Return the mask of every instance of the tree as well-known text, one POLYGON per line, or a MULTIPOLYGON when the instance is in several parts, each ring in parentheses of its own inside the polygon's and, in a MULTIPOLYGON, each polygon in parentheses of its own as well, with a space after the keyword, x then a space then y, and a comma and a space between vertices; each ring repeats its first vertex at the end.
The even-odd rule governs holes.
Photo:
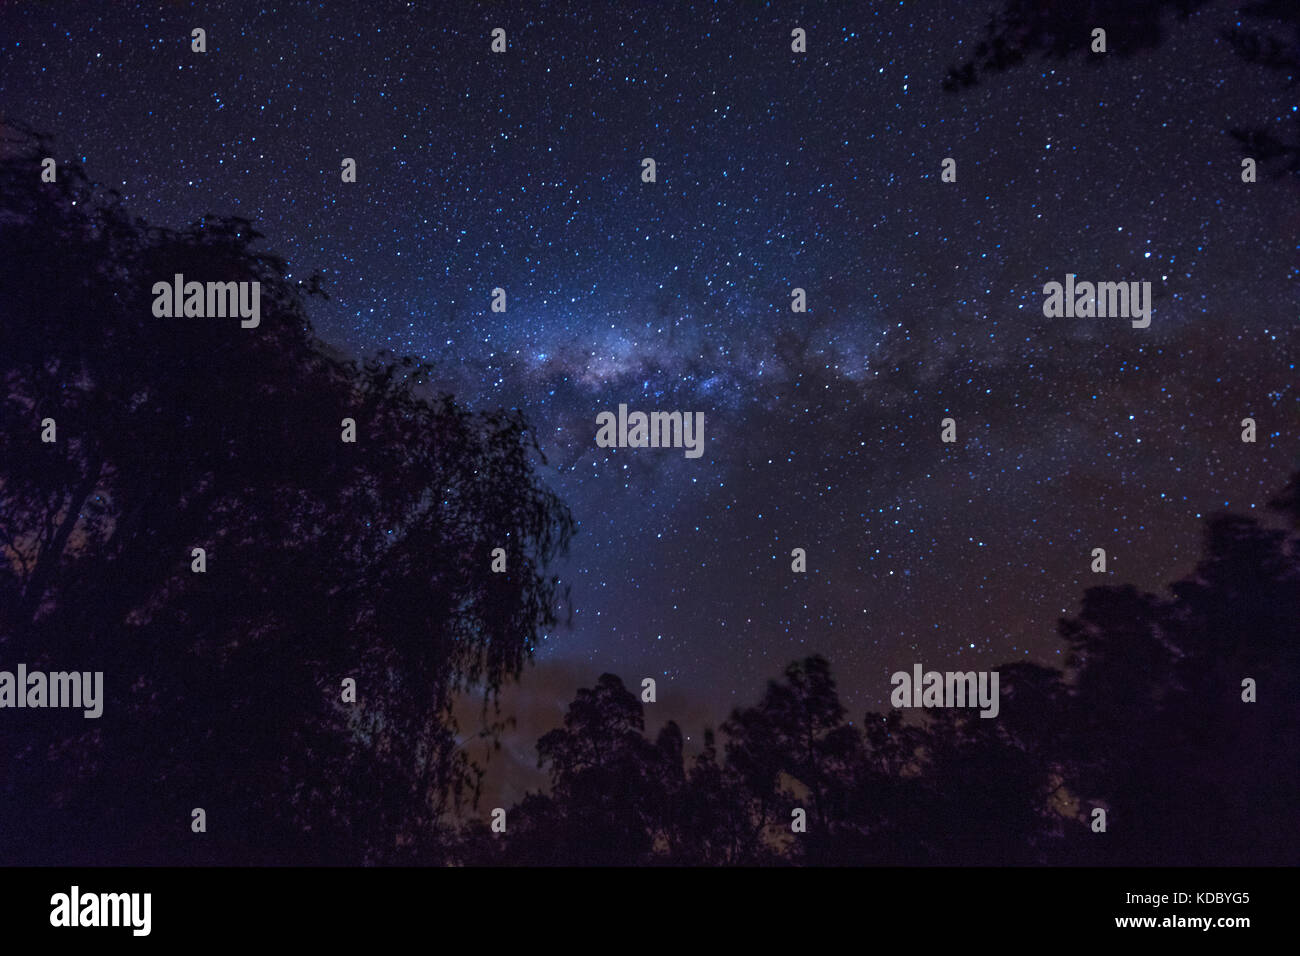
POLYGON ((1084 805, 1107 806, 1111 838, 1091 841, 1087 859, 1116 864, 1213 865, 1295 865, 1300 848, 1292 823, 1300 786, 1294 755, 1300 741, 1300 653, 1294 637, 1300 612, 1300 538, 1250 518, 1222 514, 1207 522, 1205 555, 1192 574, 1172 585, 1170 600, 1138 594, 1129 587, 1090 590, 1081 616, 1062 623, 1062 634, 1072 643, 1077 671, 1073 726, 1066 748, 1075 759, 1074 780, 1084 805), (1246 677, 1258 685, 1255 703, 1243 699, 1246 677))
POLYGON ((572 865, 640 865, 666 852, 664 820, 669 816, 669 799, 681 786, 683 775, 680 731, 670 722, 653 743, 645 737, 642 703, 615 675, 603 673, 593 688, 581 688, 566 712, 563 727, 548 732, 538 742, 539 766, 548 766, 553 790, 550 796, 530 795, 519 809, 525 823, 518 838, 512 838, 511 858, 537 862, 561 862, 572 865))
POLYGON ((360 364, 340 358, 312 333, 302 286, 291 282, 285 261, 254 248, 260 236, 245 219, 210 217, 180 232, 149 227, 91 185, 77 166, 61 166, 56 183, 39 183, 39 162, 49 144, 10 132, 0 162, 0 252, 8 304, 0 332, 0 369, 6 388, 0 437, 0 652, 32 669, 104 671, 106 703, 98 721, 34 710, 9 712, 0 749, 1 851, 8 860, 42 862, 373 862, 437 856, 438 821, 474 782, 449 713, 453 693, 470 685, 493 692, 518 674, 542 630, 553 625, 559 584, 543 570, 569 543, 573 519, 534 474, 540 453, 518 412, 473 413, 432 389, 430 365, 381 354, 360 364), (178 273, 198 281, 261 282, 261 325, 249 330, 230 318, 154 318, 151 286, 178 273), (210 832, 190 838, 191 808, 206 809, 210 832), (507 549, 508 572, 489 571, 493 547, 507 549), (57 422, 57 442, 41 443, 40 421, 57 422), (342 679, 356 680, 357 704, 342 702, 342 679), (356 420, 357 442, 341 442, 342 419, 356 420), (195 547, 206 550, 206 572, 190 570, 195 547))
POLYGON ((790 842, 788 852, 807 855, 811 861, 819 861, 834 846, 836 829, 843 818, 853 786, 853 773, 862 763, 861 740, 857 731, 843 722, 846 714, 839 700, 827 660, 817 654, 787 666, 783 682, 771 681, 758 707, 734 712, 723 728, 727 735, 727 764, 743 782, 749 803, 747 817, 752 826, 749 852, 755 853, 766 838, 786 843, 793 808, 806 809, 808 834, 790 842))
POLYGON ((1300 612, 1300 522, 1295 515, 1299 472, 1270 506, 1287 520, 1290 531, 1226 514, 1207 521, 1205 554, 1198 567, 1161 597, 1126 585, 1088 589, 1078 614, 1058 623, 1070 651, 1065 672, 1021 661, 999 667, 1000 711, 995 720, 964 709, 925 711, 919 720, 868 713, 860 728, 846 722, 827 660, 815 656, 790 664, 753 707, 736 709, 723 725, 725 757, 712 730, 705 730, 703 751, 684 769, 681 734, 671 722, 653 743, 645 737, 641 704, 612 674, 578 693, 561 728, 544 735, 537 749, 552 771, 552 793, 530 795, 510 812, 511 837, 489 843, 483 827, 471 828, 464 859, 477 862, 732 865, 829 865, 1292 864, 1300 857, 1300 843, 1291 824, 1300 787, 1294 755, 1300 742, 1300 648, 1294 638, 1300 612), (791 833, 791 809, 807 811, 807 832, 791 833), (1106 833, 1092 831, 1093 808, 1107 810, 1106 833), (1242 699, 1247 676, 1259 687, 1255 703, 1242 699))
MULTIPOLYGON (((1209 0, 1006 0, 986 25, 983 38, 974 46, 972 57, 949 69, 942 83, 944 90, 960 92, 991 76, 1017 68, 1036 55, 1062 61, 1089 50, 1094 27, 1106 28, 1109 51, 1126 58, 1158 48, 1169 37, 1169 21, 1186 23, 1192 14, 1209 5, 1209 0)), ((1245 61, 1275 71, 1282 86, 1291 91, 1300 79, 1300 7, 1289 0, 1257 0, 1232 9, 1218 35, 1245 61)), ((1278 174, 1300 175, 1300 118, 1292 117, 1293 130, 1278 134, 1262 125, 1229 129, 1245 154, 1264 164, 1273 164, 1278 174)))

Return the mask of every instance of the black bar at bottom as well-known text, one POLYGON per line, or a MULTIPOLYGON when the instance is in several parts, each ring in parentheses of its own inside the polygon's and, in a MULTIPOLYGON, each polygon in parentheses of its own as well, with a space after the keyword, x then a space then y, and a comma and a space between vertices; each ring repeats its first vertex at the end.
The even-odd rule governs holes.
POLYGON ((0 923, 6 940, 37 938, 95 946, 114 937, 130 945, 259 941, 280 938, 300 943, 409 938, 461 950, 467 938, 500 943, 612 932, 614 940, 640 951, 636 941, 689 934, 693 925, 724 934, 780 933, 815 947, 847 933, 865 943, 892 930, 924 941, 1060 941, 1088 937, 1183 940, 1196 936, 1229 944, 1261 931, 1276 935, 1291 923, 1283 913, 1296 878, 1293 870, 1256 868, 1039 869, 602 869, 0 868, 0 923))

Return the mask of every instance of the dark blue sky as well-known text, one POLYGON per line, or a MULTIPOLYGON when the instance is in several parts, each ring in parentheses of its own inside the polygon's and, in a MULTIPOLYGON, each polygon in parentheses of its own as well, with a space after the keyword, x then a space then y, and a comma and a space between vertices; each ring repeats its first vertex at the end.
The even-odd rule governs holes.
POLYGON ((1298 107, 1277 74, 1243 63, 1217 33, 1234 19, 1224 3, 1200 11, 1151 53, 1032 61, 959 94, 940 89, 946 68, 970 56, 994 3, 889 4, 429 4, 299 4, 272 14, 255 4, 15 4, 0 9, 0 114, 54 135, 60 161, 75 159, 148 221, 178 227, 207 213, 247 215, 301 278, 319 269, 332 301, 313 300, 313 321, 324 339, 357 354, 386 348, 436 361, 443 386, 473 405, 525 408, 549 461, 543 472, 581 521, 571 558, 558 570, 573 586, 573 624, 549 635, 521 688, 505 697, 522 722, 510 750, 523 765, 578 686, 612 670, 630 685, 657 676, 661 710, 692 734, 749 701, 794 657, 825 653, 852 713, 887 707, 890 672, 913 665, 990 667, 1015 659, 1062 664, 1055 624, 1100 577, 1089 573, 1091 548, 1106 548, 1112 582, 1155 588, 1191 569, 1203 517, 1217 509, 1258 512, 1296 466, 1300 186, 1292 176, 1242 184, 1233 126, 1288 128, 1298 107), (1042 286, 1071 272, 1090 281, 1151 281, 1156 296, 1149 330, 1122 319, 1044 319, 1042 286), (705 453, 595 447, 595 416, 618 407, 705 413, 705 453), (1258 418, 1258 444, 1240 442, 1241 418, 1258 418), (940 419, 956 418, 959 442, 940 443, 940 419), (808 574, 790 572, 791 548, 808 550, 808 574), (807 29, 808 54, 791 53, 790 29, 807 29), (358 183, 339 182, 342 158, 358 160, 358 183), (790 312, 791 288, 807 289, 809 312, 790 312), (191 28, 207 30, 208 53, 190 52, 191 28), (489 32, 505 28, 509 51, 491 54, 489 32), (942 158, 957 160, 958 182, 939 182, 942 158), (656 159, 658 183, 641 183, 642 158, 656 159), (488 310, 496 286, 507 290, 508 312, 488 310))

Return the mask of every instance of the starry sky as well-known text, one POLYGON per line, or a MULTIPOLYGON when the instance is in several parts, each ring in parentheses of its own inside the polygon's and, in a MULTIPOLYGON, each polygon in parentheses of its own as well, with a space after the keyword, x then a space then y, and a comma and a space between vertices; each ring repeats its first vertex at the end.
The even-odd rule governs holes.
POLYGON ((1193 567, 1204 517, 1220 509, 1259 513, 1296 465, 1300 182, 1261 170, 1257 184, 1242 184, 1236 125, 1282 130, 1298 108, 1277 74, 1242 62, 1218 34, 1235 16, 1220 2, 1171 27, 1165 44, 1141 55, 1034 60, 958 94, 940 88, 947 68, 969 58, 996 3, 376 3, 297 3, 269 13, 258 3, 16 3, 0 7, 0 115, 54 135, 57 160, 76 160, 151 223, 180 227, 208 213, 249 216, 299 279, 319 270, 331 301, 310 300, 321 337, 354 355, 387 349, 436 362, 442 386, 473 406, 525 409, 548 459, 541 476, 573 508, 580 532, 558 572, 572 586, 573 622, 550 633, 504 709, 520 718, 493 779, 509 797, 536 783, 535 737, 558 723, 575 690, 611 670, 631 686, 652 675, 660 688, 647 725, 675 717, 690 737, 758 696, 789 661, 818 651, 829 658, 850 714, 888 708, 889 674, 918 662, 937 669, 993 668, 1011 660, 1064 663, 1055 625, 1093 584, 1129 582, 1156 590, 1193 567), (1152 326, 1141 331, 1122 318, 1043 318, 1043 285, 1073 272, 1082 280, 1152 282, 1152 326), (705 451, 597 448, 595 415, 618 407, 705 413, 705 451), (1090 572, 1092 548, 1106 548, 1109 574, 1090 572), (1258 443, 1240 442, 1243 417, 1258 419, 1258 443), (340 182, 342 158, 357 160, 358 183, 340 182), (507 53, 489 51, 493 27, 507 30, 507 53), (807 549, 807 574, 791 572, 792 548, 807 549), (192 28, 207 30, 207 54, 190 51, 192 28), (940 442, 942 418, 956 419, 958 442, 940 442), (792 28, 807 30, 807 54, 791 52, 792 28), (808 312, 790 311, 792 288, 807 290, 808 312), (939 181, 944 157, 957 160, 957 183, 939 181), (492 288, 507 290, 507 312, 490 311, 492 288), (641 182, 642 158, 655 158, 658 182, 641 182))

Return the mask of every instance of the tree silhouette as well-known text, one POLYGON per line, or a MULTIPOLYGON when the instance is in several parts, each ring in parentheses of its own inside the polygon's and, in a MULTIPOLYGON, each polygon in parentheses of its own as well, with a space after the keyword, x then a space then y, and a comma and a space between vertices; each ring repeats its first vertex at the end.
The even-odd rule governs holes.
POLYGON ((816 860, 832 843, 852 786, 852 773, 861 763, 861 741, 857 732, 847 725, 826 658, 813 656, 787 666, 783 681, 771 681, 757 708, 736 711, 722 727, 727 736, 727 761, 747 787, 755 840, 764 837, 785 843, 791 828, 792 810, 805 809, 810 840, 794 840, 793 847, 802 848, 816 860))
POLYGON ((0 236, 7 310, 0 326, 0 365, 6 386, 0 448, 0 653, 33 669, 104 671, 106 703, 98 721, 63 712, 11 711, 0 739, 0 854, 16 862, 379 862, 436 855, 439 821, 475 780, 457 743, 449 705, 456 689, 481 685, 491 693, 519 672, 540 631, 553 624, 558 582, 542 570, 568 543, 573 527, 568 511, 533 475, 538 451, 519 413, 473 413, 430 388, 430 366, 382 355, 359 364, 339 358, 312 334, 302 293, 281 259, 253 248, 260 237, 246 219, 209 217, 181 232, 147 227, 68 165, 51 184, 37 178, 48 143, 9 130, 0 162, 0 236), (260 281, 262 324, 246 330, 234 319, 154 318, 151 288, 178 273, 199 281, 260 281), (206 809, 208 833, 190 834, 190 809, 206 809), (507 550, 507 573, 488 571, 493 547, 507 550), (41 443, 39 422, 56 419, 57 442, 41 443), (340 441, 343 418, 357 422, 356 444, 340 441), (191 553, 206 549, 207 573, 191 573, 191 553), (357 683, 357 704, 342 703, 342 679, 357 683))
POLYGON ((897 710, 849 724, 824 657, 794 661, 753 707, 736 709, 723 725, 723 757, 713 730, 704 731, 704 748, 686 767, 679 730, 671 722, 653 743, 645 737, 641 704, 613 674, 577 694, 562 727, 543 736, 537 750, 552 771, 552 793, 530 795, 510 812, 509 837, 495 838, 479 823, 462 846, 462 861, 524 864, 853 865, 1152 865, 1296 864, 1300 845, 1292 824, 1300 788, 1294 754, 1300 743, 1300 658, 1294 634, 1300 610, 1300 524, 1296 507, 1299 472, 1270 504, 1289 524, 1290 531, 1228 514, 1207 521, 1204 559, 1163 598, 1126 585, 1088 589, 1078 614, 1058 624, 1070 651, 1065 672, 1021 661, 1001 667, 999 717, 983 719, 976 710, 936 709, 909 721, 897 710), (807 810, 807 833, 792 833, 790 811, 807 810), (1092 830, 1094 808, 1107 811, 1106 832, 1092 830), (1242 698, 1247 676, 1259 686, 1255 703, 1242 698))
POLYGON ((615 675, 603 673, 593 688, 581 688, 565 714, 564 726, 548 732, 538 742, 539 765, 550 769, 552 794, 531 793, 508 814, 508 838, 498 841, 481 821, 467 827, 465 856, 472 862, 506 862, 531 865, 633 865, 649 863, 670 854, 675 799, 685 784, 681 733, 671 721, 653 743, 645 737, 642 703, 615 675))
MULTIPOLYGON (((946 91, 962 91, 991 76, 1017 68, 1034 55, 1061 60, 1089 51, 1093 28, 1106 28, 1109 51, 1126 58, 1152 50, 1167 40, 1170 22, 1185 23, 1192 14, 1210 5, 1209 0, 1006 0, 984 28, 984 34, 967 60, 949 69, 941 84, 946 91)), ((1219 34, 1244 61, 1275 71, 1284 89, 1293 90, 1300 81, 1300 6, 1289 0, 1256 0, 1228 10, 1219 34)), ((1278 174, 1300 175, 1300 118, 1292 116, 1293 129, 1279 134, 1262 125, 1228 129, 1245 154, 1265 165, 1272 165, 1278 174)))
POLYGON ((1106 862, 1129 864, 1295 864, 1300 847, 1292 825, 1300 785, 1293 755, 1300 740, 1300 664, 1295 637, 1300 611, 1300 565, 1296 537, 1247 518, 1224 514, 1208 521, 1205 556, 1191 575, 1173 585, 1170 601, 1137 594, 1130 588, 1090 590, 1083 616, 1062 626, 1080 661, 1072 751, 1076 756, 1080 792, 1097 797, 1124 835, 1101 844, 1106 862), (1259 689, 1255 704, 1243 700, 1243 679, 1255 679, 1259 689))

